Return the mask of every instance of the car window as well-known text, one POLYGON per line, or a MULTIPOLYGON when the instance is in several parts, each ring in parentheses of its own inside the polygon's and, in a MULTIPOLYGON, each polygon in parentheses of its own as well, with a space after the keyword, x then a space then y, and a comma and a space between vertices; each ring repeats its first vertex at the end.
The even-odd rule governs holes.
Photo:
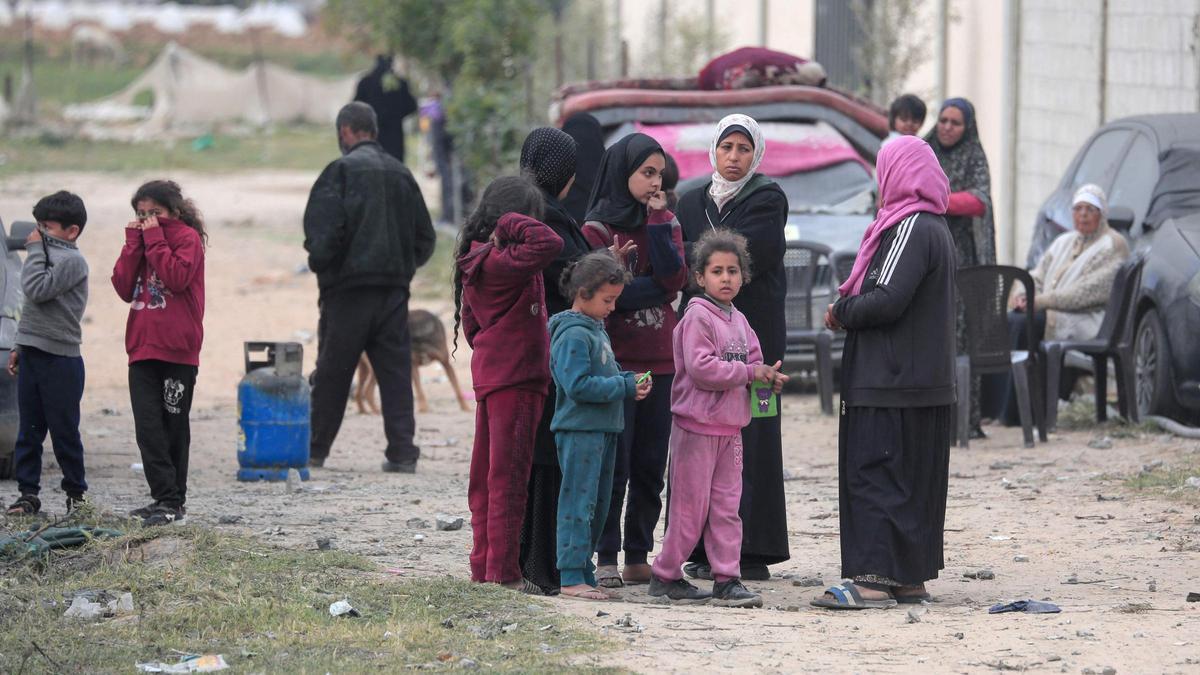
POLYGON ((787 197, 790 211, 794 213, 826 213, 844 215, 869 213, 873 210, 875 182, 870 173, 859 162, 843 162, 835 165, 811 171, 805 171, 773 179, 780 185, 787 197))
POLYGON ((1115 174, 1124 149, 1132 131, 1126 129, 1114 129, 1097 136, 1089 145, 1075 172, 1070 186, 1072 190, 1084 184, 1094 183, 1107 191, 1115 174))
POLYGON ((1117 172, 1109 197, 1109 206, 1126 206, 1134 212, 1135 219, 1130 231, 1135 234, 1141 231, 1141 225, 1147 212, 1154 188, 1159 178, 1159 168, 1156 145, 1147 135, 1137 133, 1117 172))

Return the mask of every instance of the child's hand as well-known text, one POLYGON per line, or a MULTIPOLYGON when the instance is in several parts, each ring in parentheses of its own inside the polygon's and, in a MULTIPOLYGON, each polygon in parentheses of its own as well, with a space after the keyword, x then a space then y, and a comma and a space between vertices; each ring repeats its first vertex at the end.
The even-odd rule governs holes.
POLYGON ((161 227, 155 215, 150 215, 142 222, 141 229, 146 230, 161 227))
POLYGON ((651 376, 644 381, 636 385, 635 394, 635 400, 639 401, 645 399, 651 391, 653 383, 651 376))
POLYGON ((18 371, 19 351, 15 348, 10 351, 7 366, 7 371, 10 376, 16 377, 18 371))
POLYGON ((614 236, 614 244, 609 247, 609 250, 623 267, 626 265, 626 260, 629 254, 636 252, 637 246, 631 238, 622 244, 619 243, 619 238, 614 236))
POLYGON ((142 221, 136 218, 128 222, 126 226, 125 226, 127 230, 142 230, 143 228, 142 221))
POLYGON ((781 372, 777 372, 773 385, 773 391, 777 394, 781 392, 784 385, 790 380, 789 376, 781 372))
POLYGON ((771 383, 777 375, 776 368, 762 364, 757 364, 753 366, 754 370, 754 380, 769 383, 771 383))
POLYGON ((653 195, 647 202, 648 211, 661 211, 666 209, 667 205, 666 193, 664 191, 660 190, 653 195))
POLYGON ((40 228, 35 227, 30 233, 27 237, 26 242, 26 247, 42 240, 40 228))

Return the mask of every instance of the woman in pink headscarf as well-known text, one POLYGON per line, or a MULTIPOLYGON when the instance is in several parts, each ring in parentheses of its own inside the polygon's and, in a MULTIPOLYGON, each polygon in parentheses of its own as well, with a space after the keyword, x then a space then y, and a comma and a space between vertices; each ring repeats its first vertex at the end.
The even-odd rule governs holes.
POLYGON ((847 330, 842 364, 839 457, 840 526, 843 583, 831 587, 812 604, 833 609, 882 608, 929 598, 924 585, 943 568, 943 538, 954 388, 956 252, 944 218, 950 192, 948 181, 928 143, 907 135, 885 144, 878 157, 879 211, 864 237, 850 278, 840 288, 842 296, 825 314, 828 328, 847 330))

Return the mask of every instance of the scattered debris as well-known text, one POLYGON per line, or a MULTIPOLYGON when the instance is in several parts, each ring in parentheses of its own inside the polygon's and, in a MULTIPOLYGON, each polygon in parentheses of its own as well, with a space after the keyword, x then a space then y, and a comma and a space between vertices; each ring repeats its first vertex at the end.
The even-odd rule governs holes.
POLYGON ((793 581, 791 585, 799 587, 819 587, 825 585, 820 577, 802 577, 793 581))
POLYGON ((356 617, 360 617, 361 613, 356 609, 346 600, 340 600, 329 605, 329 612, 331 616, 336 617, 343 616, 356 617))
POLYGON ((1102 494, 1096 494, 1096 501, 1100 502, 1111 501, 1118 501, 1123 498, 1120 496, 1106 496, 1102 494))
POLYGON ((609 613, 602 610, 598 610, 596 614, 597 619, 598 618, 610 616, 610 614, 609 613))
POLYGON ((908 608, 905 620, 906 624, 912 624, 921 622, 924 615, 928 612, 928 608, 924 606, 915 606, 908 608))
POLYGON ((1061 608, 1053 603, 1041 601, 1029 600, 1020 600, 1007 603, 996 604, 988 609, 989 614, 993 614, 1015 612, 1019 612, 1035 614, 1052 613, 1057 613, 1061 612, 1061 608))
POLYGON ((630 613, 626 612, 623 616, 614 622, 614 626, 635 633, 644 633, 644 626, 633 619, 630 613))
POLYGON ((1077 520, 1085 520, 1106 521, 1116 519, 1112 514, 1095 514, 1093 515, 1076 515, 1073 517, 1077 520))
POLYGON ((1149 462, 1143 465, 1142 470, 1143 473, 1150 473, 1157 469, 1163 467, 1164 461, 1160 459, 1149 462))
POLYGON ((995 471, 1005 471, 1010 470, 1014 468, 1014 464, 1010 462, 999 461, 993 463, 989 465, 989 469, 995 471))
POLYGON ((1010 490, 1015 489, 1016 486, 1005 477, 1001 479, 1000 484, 1003 489, 1010 490))
POLYGON ((459 662, 459 666, 465 669, 476 669, 479 667, 476 661, 466 657, 463 657, 459 662))
POLYGON ((140 671, 154 673, 177 673, 210 672, 219 671, 229 668, 222 655, 188 655, 178 662, 173 664, 157 662, 137 663, 136 666, 140 671))
POLYGON ((231 525, 241 523, 244 516, 235 514, 236 515, 223 515, 218 518, 218 524, 225 525, 231 525))
POLYGON ((328 537, 320 537, 316 539, 316 545, 318 550, 324 551, 328 550, 332 550, 334 547, 332 540, 328 537))
POLYGON ((463 518, 450 516, 446 514, 437 514, 435 518, 435 526, 438 531, 455 531, 460 530, 463 526, 464 522, 463 518))
POLYGON ((1025 555, 1016 555, 1013 559, 1014 562, 1023 563, 1029 562, 1030 558, 1025 555))
POLYGON ((1105 436, 1088 441, 1088 448, 1105 450, 1113 448, 1113 440, 1108 436, 1105 436))
POLYGON ((294 468, 289 468, 287 472, 286 485, 287 492, 292 493, 297 493, 303 490, 302 480, 299 471, 294 468))
POLYGON ((1184 485, 1189 488, 1200 489, 1200 476, 1193 476, 1186 479, 1184 485))
POLYGON ((70 606, 64 613, 64 617, 88 620, 128 615, 135 612, 132 594, 127 592, 115 597, 104 591, 84 591, 75 595, 70 606))
POLYGON ((414 517, 406 520, 406 527, 410 529, 427 529, 429 525, 428 521, 418 517, 414 517))
POLYGON ((987 538, 993 541, 1005 541, 1010 540, 1013 538, 1005 535, 992 535, 987 538))
POLYGON ((962 640, 965 638, 965 634, 961 632, 957 632, 953 634, 954 639, 962 640))
POLYGON ((1082 638, 1094 638, 1095 636, 1093 631, 1082 629, 1076 630, 1076 636, 1082 638))
POLYGON ((1152 578, 1148 583, 1148 592, 1155 593, 1157 590, 1156 584, 1156 580, 1152 578))
POLYGON ((418 542, 424 541, 425 539, 425 535, 418 533, 413 536, 413 541, 418 542))
POLYGON ((785 609, 785 611, 790 612, 799 612, 801 608, 797 605, 788 605, 785 609))
POLYGON ((978 570, 964 573, 963 576, 967 578, 982 580, 995 580, 995 573, 990 569, 984 568, 978 570))
POLYGON ((102 408, 99 413, 104 416, 120 416, 120 412, 114 409, 110 408, 102 408))
POLYGON ((1084 668, 1081 672, 1085 675, 1116 675, 1117 671, 1116 669, 1110 666, 1105 666, 1098 670, 1091 668, 1084 668))
POLYGON ((1186 602, 1200 602, 1200 593, 1194 592, 1189 592, 1186 598, 1186 602))

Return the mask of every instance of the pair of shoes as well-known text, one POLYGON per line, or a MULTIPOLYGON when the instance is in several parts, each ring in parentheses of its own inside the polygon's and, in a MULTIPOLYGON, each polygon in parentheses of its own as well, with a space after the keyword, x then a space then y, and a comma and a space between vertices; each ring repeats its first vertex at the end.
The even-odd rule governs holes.
POLYGON ((321 468, 324 466, 326 459, 325 457, 311 457, 308 461, 308 467, 313 468, 321 468))
POLYGON ((701 590, 683 578, 671 581, 665 581, 655 575, 651 575, 648 593, 651 597, 665 597, 674 603, 683 604, 702 604, 708 602, 713 594, 701 590))
POLYGON ((415 459, 407 462, 398 462, 386 461, 382 463, 381 468, 384 473, 398 473, 415 474, 417 463, 415 459))
POLYGON ((612 565, 599 565, 595 572, 595 576, 598 586, 606 588, 620 588, 625 586, 618 569, 617 565, 612 565))
POLYGON ((710 565, 698 563, 690 562, 683 565, 683 571, 688 577, 696 579, 713 580, 710 565))
POLYGON ((68 514, 72 513, 85 504, 86 504, 85 496, 82 494, 68 494, 66 498, 66 510, 68 514))
POLYGON ((8 507, 6 513, 9 515, 32 515, 40 512, 41 504, 40 500, 37 495, 29 494, 23 494, 8 507))
POLYGON ((761 596, 746 589, 739 578, 734 578, 723 582, 714 582, 711 604, 718 606, 742 608, 761 608, 763 604, 761 596))
POLYGON ((183 508, 160 503, 153 508, 143 519, 143 526, 153 526, 166 525, 174 523, 182 523, 185 519, 185 512, 183 508))
POLYGON ((161 502, 156 500, 145 506, 133 509, 129 512, 129 516, 132 518, 144 519, 153 512, 160 506, 161 502))

